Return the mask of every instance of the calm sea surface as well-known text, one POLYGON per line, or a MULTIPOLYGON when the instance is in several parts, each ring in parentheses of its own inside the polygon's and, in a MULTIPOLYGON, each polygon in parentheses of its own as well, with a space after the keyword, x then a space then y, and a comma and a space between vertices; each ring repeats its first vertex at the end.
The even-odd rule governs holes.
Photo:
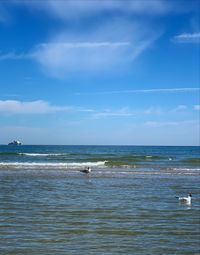
POLYGON ((0 254, 7 255, 24 255, 75 254, 108 255, 125 254, 130 255, 137 254, 148 255, 179 254, 200 255, 200 147, 194 147, 106 146, 0 146, 0 254), (193 196, 192 205, 180 205, 176 196, 186 195, 191 192, 193 196), (90 174, 84 174, 79 171, 88 166, 93 170, 90 174))

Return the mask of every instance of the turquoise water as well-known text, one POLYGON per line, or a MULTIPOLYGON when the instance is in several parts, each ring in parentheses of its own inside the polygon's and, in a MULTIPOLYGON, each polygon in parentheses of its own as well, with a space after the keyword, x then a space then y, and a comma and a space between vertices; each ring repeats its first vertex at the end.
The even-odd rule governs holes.
POLYGON ((46 254, 107 254, 111 255, 122 254, 200 254, 200 197, 199 182, 200 178, 199 153, 199 147, 145 147, 121 146, 0 146, 0 254, 46 254), (193 196, 192 205, 179 204, 175 196, 186 195, 191 192, 193 196), (86 166, 91 166, 92 170, 91 174, 85 175, 79 171, 86 166))

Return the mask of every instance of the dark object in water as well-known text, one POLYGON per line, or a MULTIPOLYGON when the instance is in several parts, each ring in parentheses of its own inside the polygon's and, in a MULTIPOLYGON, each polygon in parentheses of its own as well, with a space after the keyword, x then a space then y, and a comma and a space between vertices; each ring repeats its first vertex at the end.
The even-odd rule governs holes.
POLYGON ((80 172, 85 173, 87 174, 91 172, 91 168, 89 167, 86 168, 82 170, 80 170, 80 172))

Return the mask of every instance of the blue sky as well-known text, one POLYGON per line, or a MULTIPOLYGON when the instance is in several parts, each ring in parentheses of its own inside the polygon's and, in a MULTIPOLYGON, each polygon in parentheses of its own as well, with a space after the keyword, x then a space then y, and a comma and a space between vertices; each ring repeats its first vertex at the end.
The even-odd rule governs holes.
POLYGON ((7 143, 14 139, 20 140, 25 144, 90 144, 101 145, 105 144, 144 145, 199 145, 200 141, 199 127, 200 101, 200 69, 200 25, 199 0, 103 0, 99 1, 95 0, 54 0, 36 1, 8 0, 0 2, 0 144, 7 143))

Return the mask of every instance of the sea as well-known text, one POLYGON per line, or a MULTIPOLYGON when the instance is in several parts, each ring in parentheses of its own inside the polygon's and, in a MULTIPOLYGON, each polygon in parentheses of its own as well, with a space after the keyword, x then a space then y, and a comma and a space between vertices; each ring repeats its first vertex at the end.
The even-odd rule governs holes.
POLYGON ((200 255, 200 147, 196 146, 89 146, 47 146, 25 145, 17 146, 0 145, 0 255, 59 255, 63 254, 72 255, 86 254, 90 255, 116 255, 120 254, 131 255, 166 255, 183 254, 194 255, 200 255), (190 192, 192 196, 192 204, 180 204, 177 197, 187 196, 190 192), (80 171, 89 166, 92 171, 88 175, 80 171))

